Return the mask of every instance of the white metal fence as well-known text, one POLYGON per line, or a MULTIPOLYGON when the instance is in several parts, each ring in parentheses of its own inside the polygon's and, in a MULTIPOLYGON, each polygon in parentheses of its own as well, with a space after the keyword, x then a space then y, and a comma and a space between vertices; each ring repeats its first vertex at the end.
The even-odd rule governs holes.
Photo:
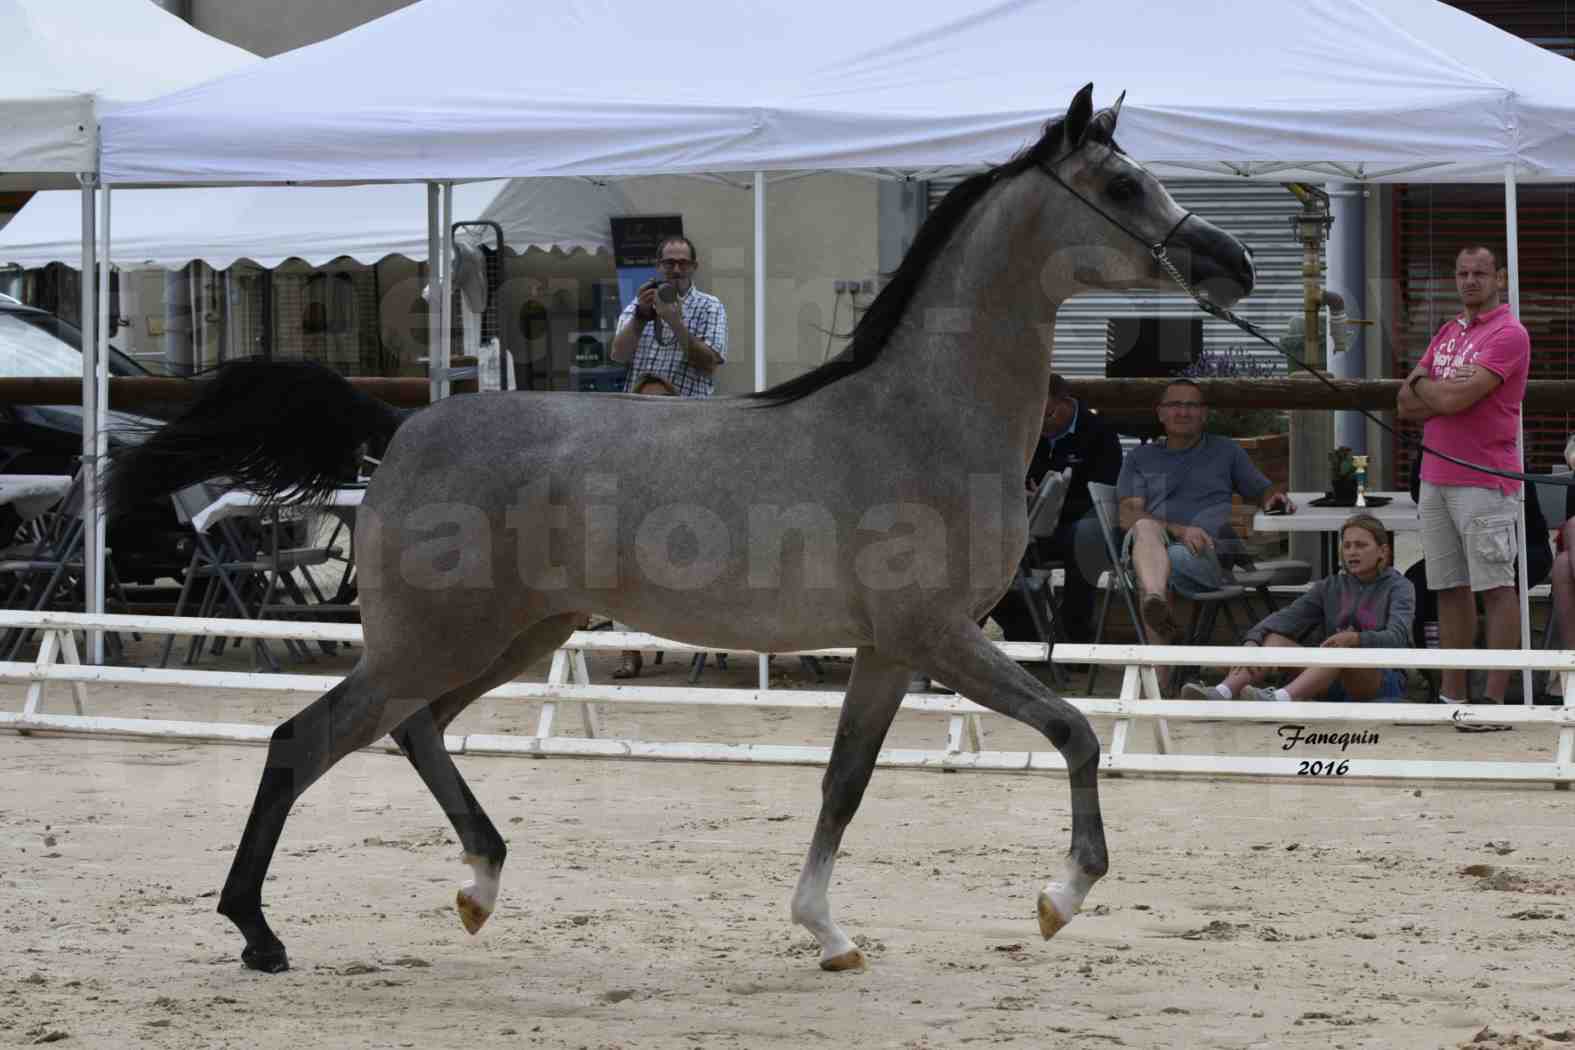
MULTIPOLYGON (((1155 668, 1175 664, 1207 666, 1319 666, 1469 669, 1524 666, 1563 674, 1567 697, 1575 699, 1575 652, 1304 649, 1063 644, 1056 649, 1057 660, 1125 667, 1121 694, 1114 698, 1068 698, 1087 715, 1115 720, 1101 764, 1105 772, 1251 776, 1551 782, 1566 789, 1575 778, 1575 706, 1459 708, 1425 704, 1279 703, 1162 700, 1155 668), (1332 733, 1341 725, 1393 724, 1419 726, 1489 721, 1549 732, 1551 753, 1547 762, 1371 758, 1360 749, 1329 762, 1329 756, 1182 754, 1172 747, 1168 722, 1189 720, 1298 724, 1311 732, 1332 733), (1154 751, 1129 751, 1131 727, 1140 719, 1153 723, 1154 751)), ((318 695, 340 682, 339 676, 94 666, 80 664, 72 632, 88 630, 360 643, 359 625, 0 611, 0 628, 29 627, 44 632, 35 662, 0 662, 0 680, 28 683, 21 711, 0 711, 0 730, 266 744, 272 727, 248 724, 109 717, 91 714, 88 687, 95 684, 262 690, 318 695), (53 682, 72 688, 73 714, 46 712, 46 688, 53 682)), ((837 709, 843 700, 841 691, 614 685, 590 682, 584 653, 635 648, 691 653, 707 650, 638 633, 578 632, 553 657, 547 682, 512 682, 486 694, 493 699, 540 703, 536 732, 532 736, 470 733, 445 738, 452 754, 607 757, 822 765, 830 749, 816 746, 610 739, 601 732, 601 704, 837 709), (559 735, 558 710, 562 703, 581 704, 580 736, 559 735)), ((944 742, 934 749, 885 748, 878 760, 882 766, 1027 772, 1065 770, 1064 762, 1054 750, 992 750, 985 747, 984 709, 961 696, 928 694, 907 696, 903 710, 948 715, 944 742)), ((999 643, 1016 660, 1045 660, 1048 647, 1029 643, 999 643)), ((852 649, 831 649, 810 655, 852 656, 852 649)), ((387 737, 376 746, 395 750, 387 737)))

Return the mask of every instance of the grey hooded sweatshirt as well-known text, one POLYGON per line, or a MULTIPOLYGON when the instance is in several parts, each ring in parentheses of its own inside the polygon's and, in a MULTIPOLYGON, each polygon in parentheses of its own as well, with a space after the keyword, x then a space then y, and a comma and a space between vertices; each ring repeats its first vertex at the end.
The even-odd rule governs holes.
POLYGON ((1405 576, 1391 567, 1384 570, 1370 583, 1364 583, 1344 570, 1318 581, 1290 605, 1270 615, 1247 632, 1246 640, 1260 644, 1270 632, 1297 639, 1315 625, 1322 631, 1319 641, 1345 630, 1357 630, 1362 648, 1411 648, 1415 605, 1414 587, 1405 576))

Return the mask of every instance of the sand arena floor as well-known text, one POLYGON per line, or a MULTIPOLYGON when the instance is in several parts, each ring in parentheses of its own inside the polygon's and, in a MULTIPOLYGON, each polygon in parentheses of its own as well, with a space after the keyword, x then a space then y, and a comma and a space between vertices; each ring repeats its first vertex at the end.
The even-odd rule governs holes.
MULTIPOLYGON (((401 757, 354 754, 302 798, 286 828, 264 895, 270 919, 291 952, 292 972, 267 978, 239 967, 240 937, 212 911, 261 771, 261 748, 0 735, 0 1044, 111 1047, 449 1047, 475 1044, 548 1048, 933 1047, 1009 1043, 1029 1047, 1575 1047, 1575 794, 1545 788, 1122 778, 1101 782, 1113 866, 1080 917, 1052 943, 1038 940, 1033 894, 1058 867, 1069 835, 1066 781, 1054 776, 878 770, 845 845, 831 893, 838 920, 864 942, 872 965, 862 974, 822 974, 812 938, 788 922, 788 904, 819 801, 816 768, 461 757, 460 768, 511 844, 498 913, 476 938, 463 933, 451 903, 467 873, 451 828, 401 757)), ((607 734, 650 739, 828 743, 835 714, 672 707, 606 710, 607 734)), ((273 693, 94 689, 90 712, 273 723, 306 701, 273 693)), ((1545 756, 1553 734, 1384 730, 1383 756, 1545 756)), ((1269 750, 1274 726, 1172 726, 1182 749, 1269 750)), ((480 703, 454 729, 530 733, 535 705, 480 703)), ((901 715, 891 742, 933 748, 945 737, 943 718, 901 715)), ((1025 729, 990 720, 989 747, 1042 747, 1025 729)), ((736 661, 704 684, 752 684, 753 663, 736 661)), ((645 672, 650 683, 682 685, 684 669, 670 662, 645 672)), ((795 667, 781 666, 782 684, 809 685, 795 667)), ((22 689, 5 685, 0 702, 19 709, 22 689)), ((343 671, 343 655, 303 669, 343 671)), ((236 656, 202 666, 246 666, 236 656)))

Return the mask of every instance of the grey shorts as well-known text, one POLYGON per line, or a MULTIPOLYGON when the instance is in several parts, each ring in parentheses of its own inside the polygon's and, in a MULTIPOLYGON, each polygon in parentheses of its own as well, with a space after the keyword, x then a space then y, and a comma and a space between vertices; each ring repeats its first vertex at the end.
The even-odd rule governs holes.
POLYGON ((1429 589, 1440 590, 1469 586, 1473 592, 1516 586, 1517 525, 1520 497, 1493 489, 1470 486, 1442 486, 1422 481, 1419 499, 1419 515, 1429 589))
MULTIPOLYGON (((1196 556, 1183 543, 1171 541, 1167 547, 1170 569, 1169 587, 1181 596, 1190 599, 1234 584, 1234 578, 1222 565, 1214 551, 1208 551, 1196 556)), ((1124 536, 1122 551, 1123 562, 1130 565, 1134 533, 1129 532, 1124 536)))

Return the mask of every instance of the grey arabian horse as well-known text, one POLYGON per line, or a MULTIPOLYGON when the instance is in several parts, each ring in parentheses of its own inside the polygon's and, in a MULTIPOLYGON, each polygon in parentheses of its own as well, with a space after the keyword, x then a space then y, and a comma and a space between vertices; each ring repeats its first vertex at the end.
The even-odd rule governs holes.
POLYGON ((1056 310, 1065 299, 1092 288, 1167 288, 1161 255, 1222 304, 1252 288, 1251 257, 1236 239, 1179 209, 1158 182, 1114 145, 1119 106, 1095 113, 1089 84, 1031 148, 955 189, 923 226, 905 260, 858 325, 848 350, 819 369, 755 396, 708 400, 526 392, 462 396, 407 414, 361 394, 325 368, 244 362, 222 370, 191 409, 112 467, 111 505, 222 474, 287 500, 331 488, 360 442, 389 439, 355 526, 365 653, 346 679, 273 732, 259 789, 217 908, 245 934, 244 964, 271 973, 288 968, 286 950, 265 921, 260 895, 291 804, 340 759, 390 733, 451 819, 475 878, 457 892, 461 922, 475 934, 495 907, 506 845, 444 750, 443 731, 473 700, 559 647, 592 610, 701 647, 781 651, 853 644, 858 649, 823 784, 821 808, 790 914, 817 937, 825 970, 862 966, 864 956, 833 919, 827 892, 840 840, 859 803, 914 668, 1043 733, 1066 759, 1074 818, 1065 870, 1038 893, 1038 922, 1047 939, 1071 920, 1108 863, 1097 789, 1098 740, 1084 716, 992 645, 977 624, 1007 587, 1027 537, 1022 483, 1043 415, 1056 310))

